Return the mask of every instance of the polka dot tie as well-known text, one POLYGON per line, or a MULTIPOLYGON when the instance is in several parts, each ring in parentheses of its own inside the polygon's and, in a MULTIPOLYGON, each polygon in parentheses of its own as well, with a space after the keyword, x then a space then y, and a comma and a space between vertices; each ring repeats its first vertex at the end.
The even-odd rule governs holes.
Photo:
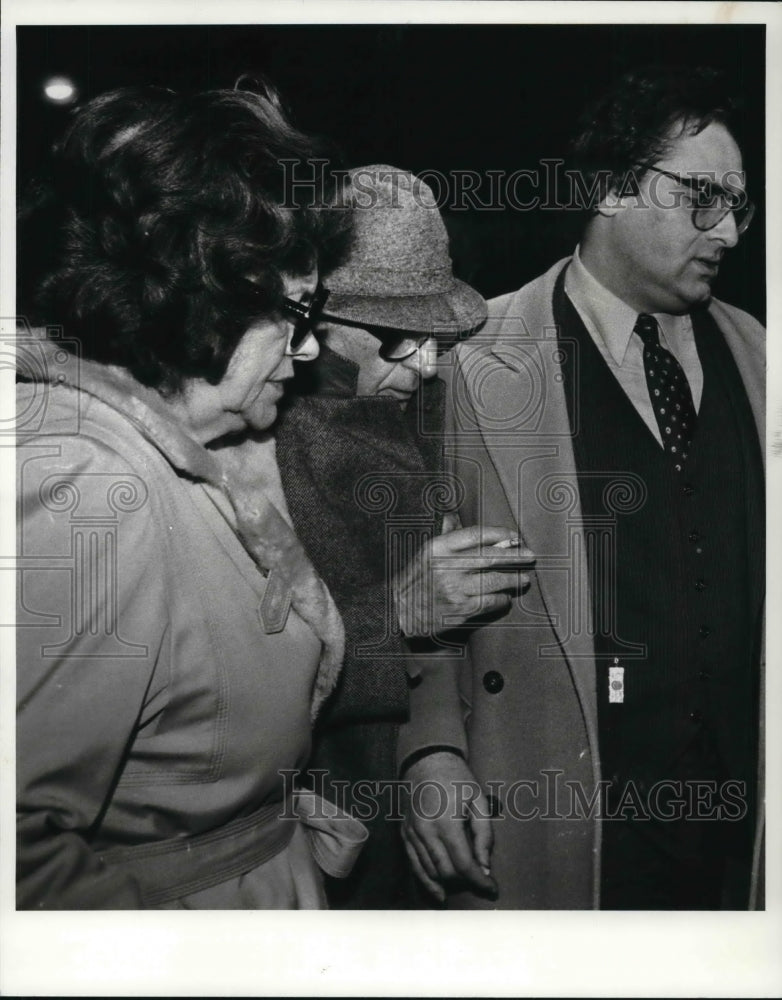
POLYGON ((688 381, 678 361, 659 343, 659 325, 652 315, 640 314, 633 330, 644 343, 643 358, 648 389, 665 451, 670 454, 677 472, 681 472, 688 455, 696 426, 697 418, 688 381))

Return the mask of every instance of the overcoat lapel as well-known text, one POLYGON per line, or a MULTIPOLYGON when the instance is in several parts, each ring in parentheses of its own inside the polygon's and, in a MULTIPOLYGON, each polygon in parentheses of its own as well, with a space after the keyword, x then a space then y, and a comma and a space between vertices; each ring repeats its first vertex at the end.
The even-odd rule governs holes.
POLYGON ((547 614, 557 636, 558 645, 541 649, 541 657, 566 655, 580 699, 588 730, 597 748, 597 731, 594 652, 587 559, 582 532, 582 519, 570 425, 552 306, 555 281, 567 261, 562 261, 521 292, 490 302, 490 319, 483 335, 492 340, 491 352, 485 362, 492 365, 486 382, 492 389, 481 402, 477 416, 488 449, 525 543, 538 557, 536 572, 547 614))
POLYGON ((761 448, 765 464, 765 394, 766 362, 763 338, 752 339, 747 334, 746 326, 735 323, 732 308, 717 300, 712 300, 709 310, 720 328, 737 365, 755 418, 761 448))
MULTIPOLYGON (((735 309, 713 298, 709 310, 717 323, 733 356, 742 379, 756 423, 762 456, 765 465, 766 421, 765 417, 766 379, 765 330, 744 314, 738 322, 735 309), (754 336, 750 334, 748 327, 754 328, 754 336)), ((762 909, 765 904, 764 881, 765 858, 764 845, 765 818, 764 799, 765 775, 765 613, 761 627, 762 643, 760 658, 760 701, 758 745, 760 749, 758 757, 758 808, 750 890, 749 910, 762 909)))

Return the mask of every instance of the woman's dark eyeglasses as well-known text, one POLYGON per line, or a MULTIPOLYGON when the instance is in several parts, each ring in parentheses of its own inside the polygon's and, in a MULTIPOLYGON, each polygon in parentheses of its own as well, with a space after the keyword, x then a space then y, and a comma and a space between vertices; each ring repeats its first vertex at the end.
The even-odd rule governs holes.
POLYGON ((738 236, 743 234, 747 229, 754 215, 755 207, 744 192, 733 192, 703 178, 688 178, 649 165, 646 169, 669 178, 688 188, 695 198, 692 208, 692 223, 700 231, 707 231, 716 227, 726 216, 729 212, 733 213, 738 236))
POLYGON ((312 297, 309 302, 303 303, 284 296, 281 300, 281 307, 294 321, 294 329, 290 341, 290 350, 297 350, 315 328, 322 316, 323 308, 330 292, 319 282, 312 297))

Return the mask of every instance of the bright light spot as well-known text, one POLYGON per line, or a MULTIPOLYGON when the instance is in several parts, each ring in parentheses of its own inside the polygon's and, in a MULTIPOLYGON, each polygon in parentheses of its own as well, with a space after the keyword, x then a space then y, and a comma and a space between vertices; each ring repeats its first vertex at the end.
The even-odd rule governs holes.
POLYGON ((76 88, 72 81, 64 77, 52 77, 44 85, 44 92, 47 99, 55 103, 62 104, 71 103, 76 97, 76 88))

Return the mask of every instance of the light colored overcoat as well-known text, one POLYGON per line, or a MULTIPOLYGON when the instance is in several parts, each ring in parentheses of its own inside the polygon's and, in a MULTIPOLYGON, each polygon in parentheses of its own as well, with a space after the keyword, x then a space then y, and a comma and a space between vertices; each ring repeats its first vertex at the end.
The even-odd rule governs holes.
MULTIPOLYGON (((476 778, 503 806, 494 823, 495 841, 492 869, 500 894, 496 903, 463 893, 450 899, 451 906, 554 909, 599 907, 601 822, 581 804, 591 798, 601 777, 597 723, 596 675, 587 566, 570 426, 552 303, 555 282, 568 261, 563 259, 532 283, 490 302, 486 328, 447 357, 442 374, 449 384, 445 447, 447 459, 459 485, 461 523, 505 526, 518 530, 524 542, 538 556, 530 587, 503 617, 472 632, 467 654, 453 671, 434 666, 412 690, 411 722, 401 731, 400 759, 429 745, 457 746, 466 753, 476 778)), ((765 436, 765 340, 763 328, 748 314, 713 299, 709 308, 732 352, 748 394, 762 446, 765 436)))
POLYGON ((290 786, 279 772, 304 767, 309 753, 312 714, 336 681, 342 646, 341 623, 326 591, 281 515, 266 499, 263 487, 275 467, 272 441, 236 461, 254 471, 257 482, 243 494, 229 463, 218 463, 225 473, 211 475, 216 457, 194 441, 155 402, 154 394, 124 374, 71 356, 53 344, 30 342, 28 354, 36 354, 47 378, 19 385, 18 723, 17 732, 19 908, 63 909, 134 908, 152 905, 192 908, 315 908, 326 904, 308 833, 298 823, 287 839, 278 832, 290 786), (156 871, 175 883, 166 895, 149 868, 149 852, 173 843, 177 849, 156 871), (272 572, 290 583, 286 601, 270 606, 272 572), (264 515, 266 527, 255 540, 268 572, 250 555, 250 530, 264 515), (193 868, 197 837, 209 837, 197 874, 193 868), (135 850, 132 872, 116 855, 135 850), (260 814, 265 822, 246 831, 242 822, 260 814))

